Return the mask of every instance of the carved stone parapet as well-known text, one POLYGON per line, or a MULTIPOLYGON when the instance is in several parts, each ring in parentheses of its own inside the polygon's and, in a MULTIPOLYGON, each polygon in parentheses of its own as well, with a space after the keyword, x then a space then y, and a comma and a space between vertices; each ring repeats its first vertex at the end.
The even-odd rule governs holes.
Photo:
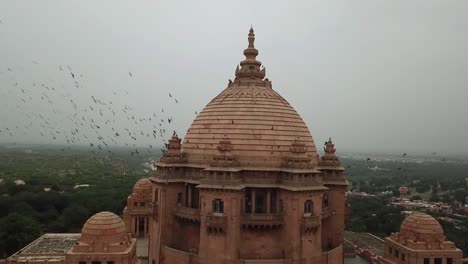
POLYGON ((209 232, 223 232, 226 230, 227 222, 227 217, 222 214, 212 213, 206 216, 206 226, 209 232))
POLYGON ((303 234, 304 233, 308 233, 314 231, 315 231, 320 227, 320 223, 321 221, 320 216, 316 216, 312 215, 310 216, 304 216, 302 219, 302 223, 301 225, 303 234))
POLYGON ((249 229, 262 229, 277 228, 282 226, 284 222, 282 214, 276 214, 258 213, 254 213, 252 214, 242 214, 241 219, 242 228, 243 227, 249 229))
POLYGON ((179 220, 183 221, 196 223, 200 223, 200 210, 198 209, 186 207, 178 205, 175 209, 175 215, 179 220))

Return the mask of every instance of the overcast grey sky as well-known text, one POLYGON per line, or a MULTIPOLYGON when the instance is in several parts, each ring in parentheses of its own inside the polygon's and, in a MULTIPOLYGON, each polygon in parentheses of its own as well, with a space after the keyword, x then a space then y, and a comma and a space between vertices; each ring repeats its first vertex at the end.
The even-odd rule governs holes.
MULTIPOLYGON (((125 1, 1 0, 0 8, 0 142, 65 142, 64 133, 70 134, 79 118, 85 118, 84 125, 101 123, 107 136, 113 135, 112 127, 124 134, 124 129, 152 131, 152 124, 135 123, 128 116, 142 117, 174 118, 170 125, 165 124, 167 131, 175 130, 184 135, 195 115, 234 78, 235 67, 243 58, 242 51, 247 45, 247 34, 251 23, 254 27, 259 56, 275 89, 302 115, 318 147, 331 135, 339 150, 374 151, 468 153, 468 147, 468 1, 435 0, 279 1, 125 1), (92 96, 107 103, 102 106, 103 116, 87 107, 94 105, 92 96), (168 96, 169 92, 178 99, 178 105, 168 96), (110 119, 115 119, 111 126, 102 123, 110 119), (70 66, 76 78, 72 78, 66 65, 70 66), (126 105, 130 107, 126 114, 120 110, 126 105), (110 109, 115 109, 117 115, 110 114, 110 109)), ((158 137, 138 137, 137 144, 159 144, 163 141, 158 137)), ((85 145, 96 137, 92 129, 79 129, 91 139, 79 141, 85 145)), ((135 142, 130 138, 121 138, 117 142, 135 142)))

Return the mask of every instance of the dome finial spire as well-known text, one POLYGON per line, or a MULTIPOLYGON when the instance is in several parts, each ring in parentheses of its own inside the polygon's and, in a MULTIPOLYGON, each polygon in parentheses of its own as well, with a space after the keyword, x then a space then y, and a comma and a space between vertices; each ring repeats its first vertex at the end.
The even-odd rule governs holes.
POLYGON ((252 28, 252 24, 248 36, 248 40, 249 44, 247 48, 243 52, 246 58, 245 60, 240 63, 240 69, 239 66, 236 70, 236 77, 259 78, 263 79, 265 76, 265 67, 261 68, 261 62, 255 59, 258 54, 258 50, 254 46, 255 36, 253 26, 252 28))
POLYGON ((248 40, 249 44, 248 48, 254 48, 255 35, 254 32, 252 25, 251 26, 251 27, 249 31, 248 40))

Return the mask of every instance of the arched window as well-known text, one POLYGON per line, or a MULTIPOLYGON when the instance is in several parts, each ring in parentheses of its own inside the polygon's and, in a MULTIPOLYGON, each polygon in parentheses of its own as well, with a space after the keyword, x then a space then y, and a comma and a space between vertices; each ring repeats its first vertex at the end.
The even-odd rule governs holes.
POLYGON ((306 200, 304 204, 304 216, 311 216, 313 212, 313 204, 312 200, 306 200))
POLYGON ((224 211, 224 202, 220 199, 214 199, 212 203, 213 207, 213 213, 222 214, 224 211))
POLYGON ((325 192, 323 195, 323 200, 322 207, 325 208, 329 206, 329 198, 328 193, 325 192))

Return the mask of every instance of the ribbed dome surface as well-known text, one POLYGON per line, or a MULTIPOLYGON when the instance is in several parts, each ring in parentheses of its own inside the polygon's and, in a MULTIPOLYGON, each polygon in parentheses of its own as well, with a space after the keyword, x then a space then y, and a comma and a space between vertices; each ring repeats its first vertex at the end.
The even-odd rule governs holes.
POLYGON ((232 84, 212 100, 199 114, 193 122, 185 137, 182 147, 182 152, 186 154, 189 163, 208 164, 213 157, 219 153, 217 148, 221 140, 230 140, 232 147, 231 153, 238 158, 241 166, 260 166, 277 167, 281 166, 285 156, 290 155, 290 148, 295 139, 306 145, 306 155, 310 157, 315 165, 318 159, 314 142, 310 133, 303 120, 288 102, 270 87, 262 85, 265 81, 253 81, 249 86, 242 82, 232 84))
POLYGON ((147 178, 143 178, 139 180, 138 180, 134 186, 133 191, 133 193, 140 193, 147 192, 151 193, 152 189, 152 185, 151 181, 147 178))
POLYGON ((429 215, 424 213, 414 213, 405 218, 401 225, 400 230, 400 235, 412 240, 424 242, 429 241, 435 241, 444 240, 444 233, 442 228, 440 224, 436 219, 429 215))
POLYGON ((89 243, 90 241, 97 242, 118 243, 124 241, 126 236, 128 232, 127 231, 124 223, 120 217, 113 213, 105 211, 97 213, 87 220, 82 229, 80 241, 89 243))

